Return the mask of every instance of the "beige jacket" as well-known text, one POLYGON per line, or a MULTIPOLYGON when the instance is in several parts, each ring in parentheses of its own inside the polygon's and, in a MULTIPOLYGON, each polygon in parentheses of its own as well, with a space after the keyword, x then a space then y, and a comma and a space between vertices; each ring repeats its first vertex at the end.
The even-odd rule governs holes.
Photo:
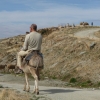
POLYGON ((40 33, 36 32, 32 32, 28 34, 27 34, 25 38, 24 44, 22 50, 26 51, 27 50, 40 50, 41 51, 42 37, 40 33))

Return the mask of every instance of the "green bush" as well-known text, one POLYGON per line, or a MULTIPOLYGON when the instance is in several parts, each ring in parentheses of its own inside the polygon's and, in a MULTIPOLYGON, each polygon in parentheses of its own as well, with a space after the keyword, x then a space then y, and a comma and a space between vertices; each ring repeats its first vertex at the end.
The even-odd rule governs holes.
POLYGON ((71 78, 70 81, 70 83, 74 83, 77 82, 76 78, 71 78))
POLYGON ((1 86, 0 84, 0 88, 3 88, 2 84, 1 86))
POLYGON ((100 86, 100 82, 99 81, 97 85, 100 86))

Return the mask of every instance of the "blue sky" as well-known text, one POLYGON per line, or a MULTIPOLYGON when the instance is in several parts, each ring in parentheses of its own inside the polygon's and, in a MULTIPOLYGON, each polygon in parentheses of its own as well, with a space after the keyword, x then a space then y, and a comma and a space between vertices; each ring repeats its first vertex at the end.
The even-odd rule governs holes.
POLYGON ((26 31, 29 31, 29 28, 32 23, 33 23, 37 24, 38 28, 43 28, 56 26, 69 23, 72 24, 74 23, 78 25, 80 22, 85 21, 89 22, 90 24, 93 20, 94 24, 95 25, 99 25, 100 27, 100 0, 0 0, 0 38, 4 38, 14 36, 21 34, 25 34, 26 31))

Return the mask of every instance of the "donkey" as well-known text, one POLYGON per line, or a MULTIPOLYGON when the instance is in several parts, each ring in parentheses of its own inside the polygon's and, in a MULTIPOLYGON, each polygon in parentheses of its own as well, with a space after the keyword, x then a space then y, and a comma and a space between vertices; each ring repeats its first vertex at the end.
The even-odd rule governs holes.
POLYGON ((25 82, 24 91, 25 91, 29 92, 30 90, 30 88, 28 78, 29 73, 34 77, 35 81, 35 83, 33 93, 36 93, 38 96, 39 92, 39 89, 38 84, 40 71, 43 69, 43 57, 36 51, 32 52, 32 53, 31 57, 29 61, 26 61, 26 57, 27 59, 28 55, 22 60, 22 69, 25 74, 26 84, 25 82))
POLYGON ((5 73, 5 69, 6 65, 0 65, 0 70, 4 70, 5 73))
POLYGON ((12 69, 12 71, 15 70, 16 66, 15 64, 10 64, 6 65, 8 72, 10 72, 10 69, 12 69))

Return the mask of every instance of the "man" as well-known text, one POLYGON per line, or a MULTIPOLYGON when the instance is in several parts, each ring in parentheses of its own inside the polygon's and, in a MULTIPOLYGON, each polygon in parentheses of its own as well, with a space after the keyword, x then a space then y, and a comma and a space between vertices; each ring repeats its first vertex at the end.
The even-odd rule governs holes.
MULTIPOLYGON (((37 30, 37 25, 36 24, 32 24, 30 27, 30 33, 26 35, 25 40, 23 46, 23 47, 20 52, 18 52, 17 62, 17 66, 21 69, 23 69, 21 68, 25 66, 22 66, 21 61, 23 56, 26 56, 29 52, 34 50, 35 51, 39 51, 40 52, 41 51, 42 37, 40 33, 36 32, 37 30)), ((20 73, 22 71, 20 70, 19 69, 17 73, 20 73)))
POLYGON ((91 22, 91 26, 93 26, 93 22, 91 22))

